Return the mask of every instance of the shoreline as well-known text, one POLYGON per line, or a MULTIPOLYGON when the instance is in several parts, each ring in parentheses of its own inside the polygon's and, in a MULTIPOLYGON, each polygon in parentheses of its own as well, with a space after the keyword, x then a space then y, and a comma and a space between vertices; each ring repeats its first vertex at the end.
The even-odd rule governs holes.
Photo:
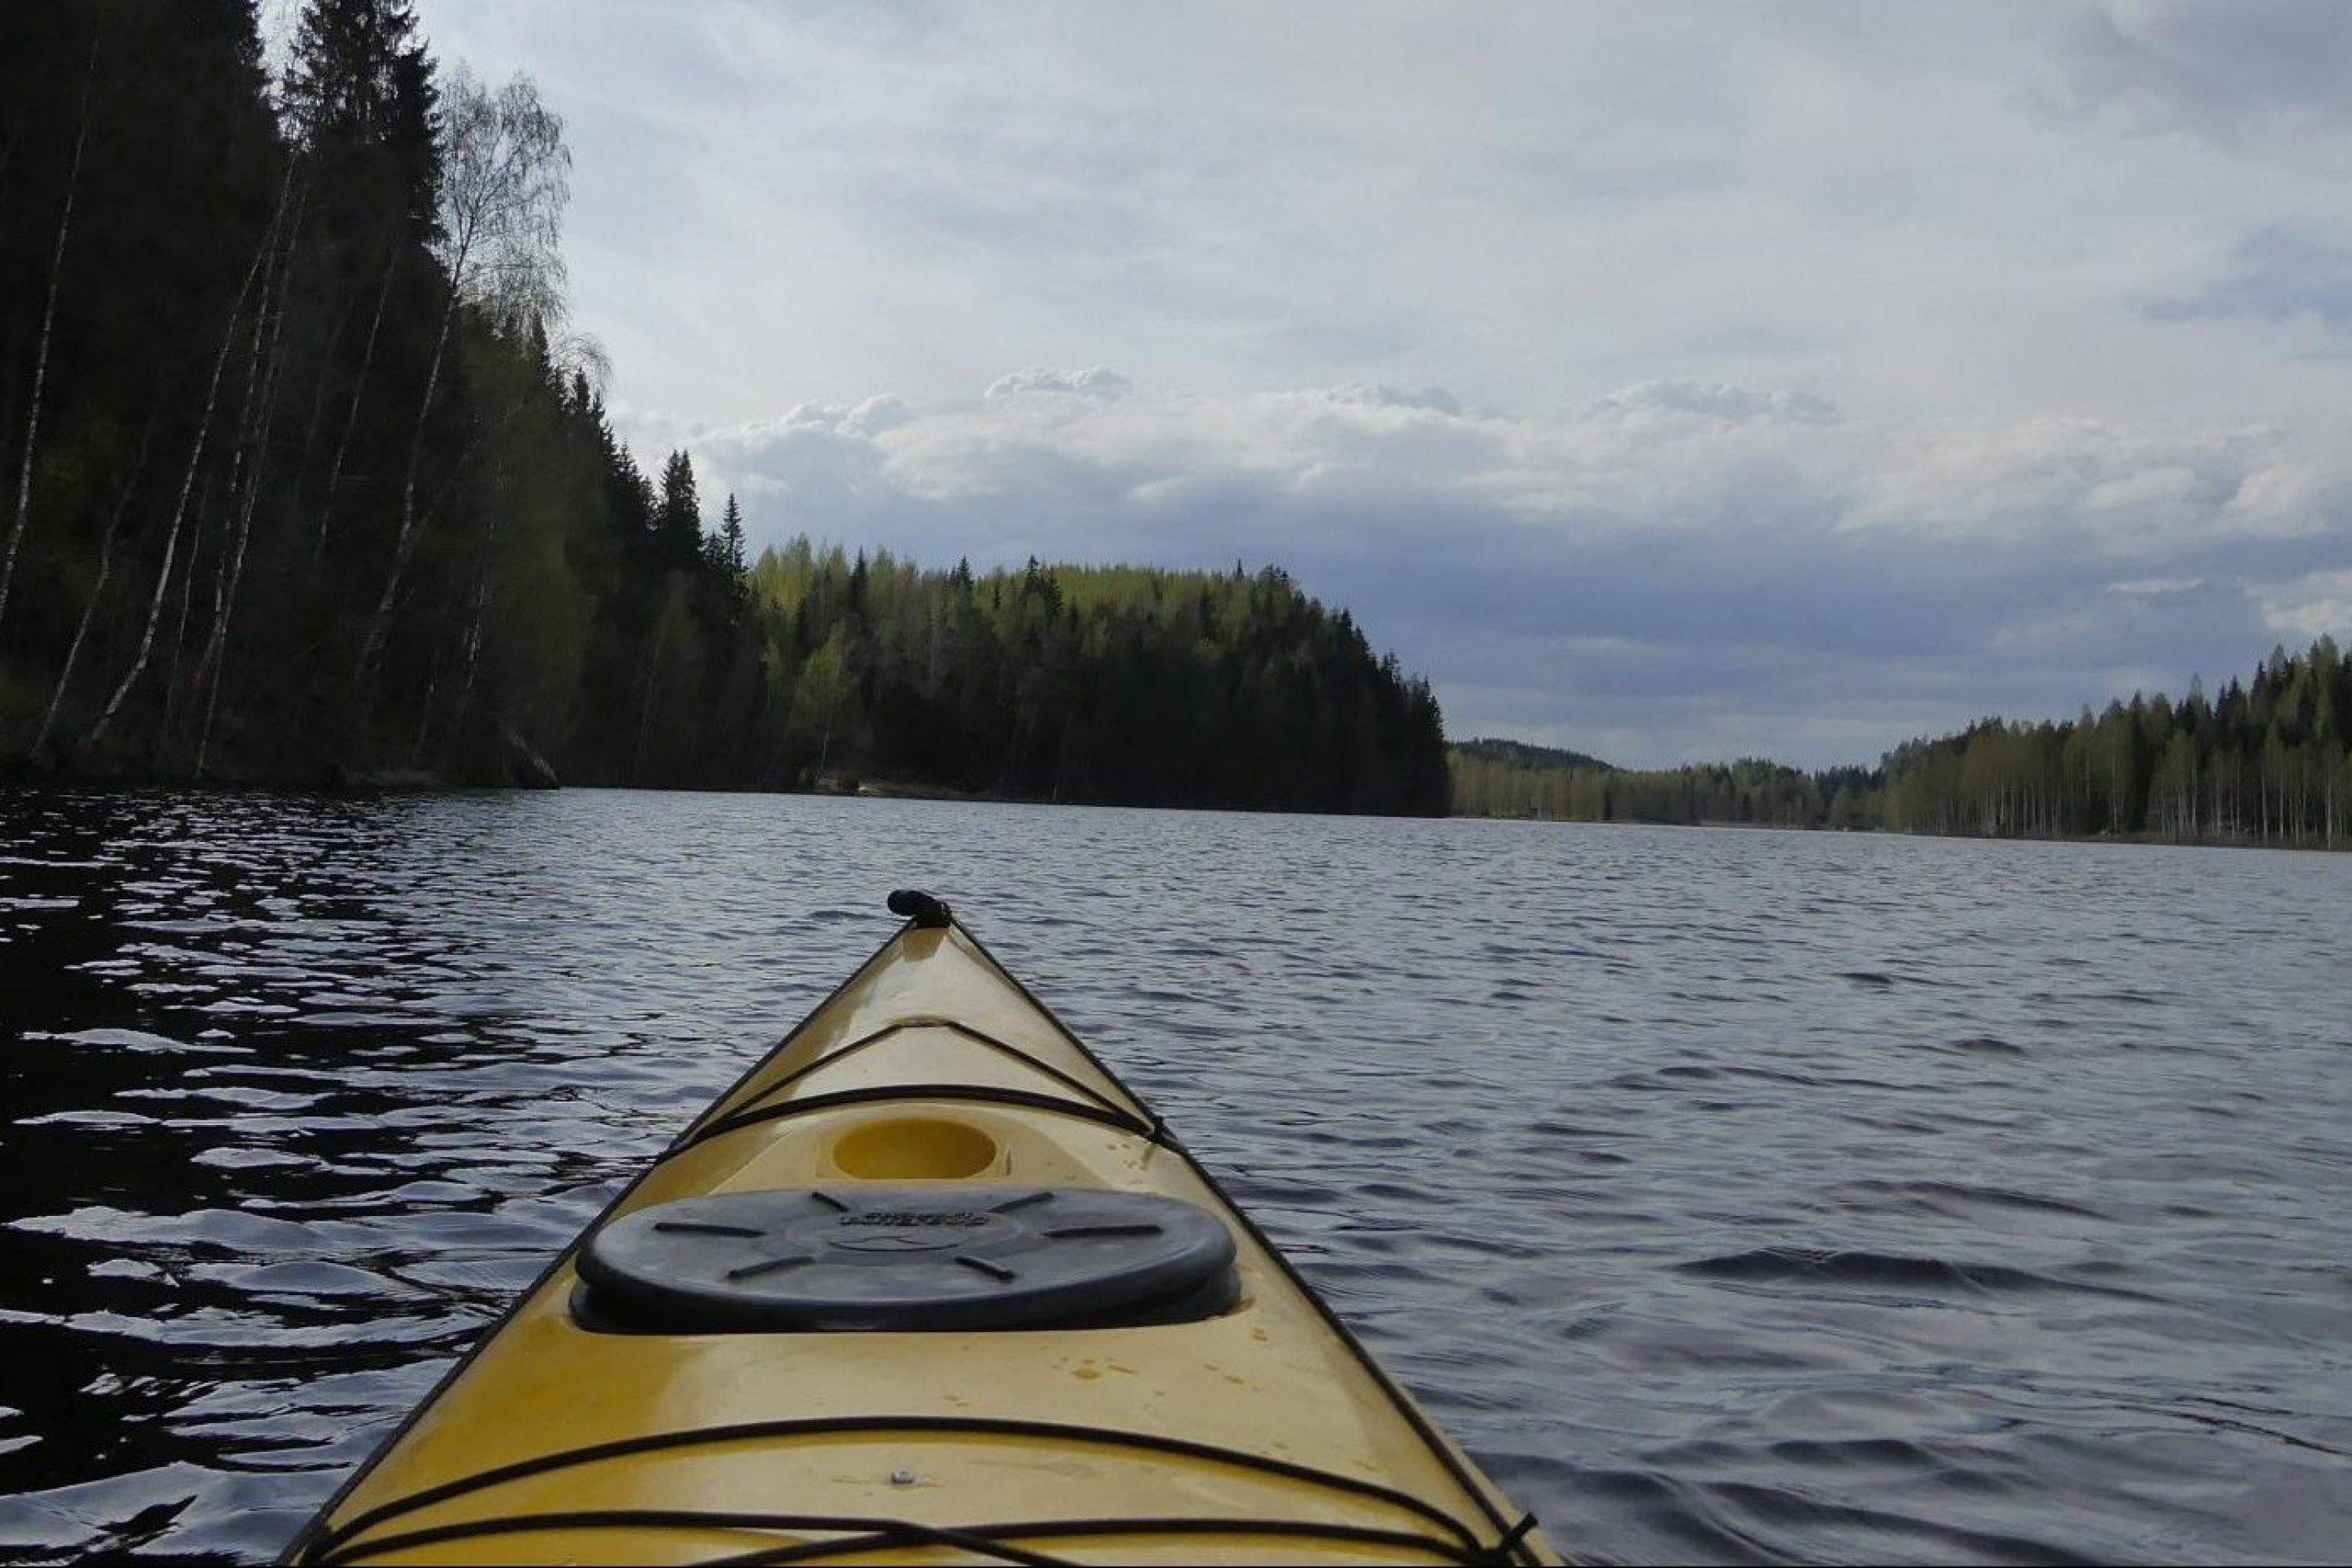
MULTIPOLYGON (((572 789, 614 789, 661 794, 743 794, 967 804, 1248 813, 1284 816, 1378 816, 1292 811, 1276 807, 1053 800, 990 791, 971 791, 918 781, 827 774, 803 787, 663 786, 556 783, 550 769, 546 783, 453 781, 424 770, 333 770, 317 780, 276 779, 228 771, 211 771, 204 777, 134 766, 96 770, 38 765, 21 756, 0 757, 0 790, 43 789, 131 792, 164 789, 278 793, 349 797, 572 789)), ((1450 812, 1442 816, 1415 819, 1533 823, 1579 826, 1759 831, 2011 843, 2083 844, 2336 854, 2352 851, 2352 837, 2341 844, 2275 842, 2254 837, 2187 839, 2149 832, 2086 835, 1932 833, 1875 826, 1838 826, 1717 819, 1684 822, 1450 812)))

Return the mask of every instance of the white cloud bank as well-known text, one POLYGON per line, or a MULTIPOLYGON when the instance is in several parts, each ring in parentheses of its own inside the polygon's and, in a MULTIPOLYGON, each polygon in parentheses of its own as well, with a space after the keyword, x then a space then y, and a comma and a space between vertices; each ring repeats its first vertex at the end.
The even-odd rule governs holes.
POLYGON ((2048 420, 1895 429, 1856 419, 1803 390, 1648 381, 1544 418, 1465 410, 1450 394, 1354 385, 1221 396, 1145 387, 1102 367, 1016 372, 975 398, 919 407, 887 395, 709 432, 690 441, 707 495, 740 491, 757 542, 801 532, 895 550, 924 562, 1124 561, 1211 568, 1279 563, 1434 680, 1454 734, 1505 731, 1647 763, 1755 752, 1810 763, 1870 760, 1893 742, 1995 710, 2047 716, 2146 684, 2170 689, 2246 668, 2274 637, 2352 632, 2352 533, 2342 522, 2352 468, 2278 429, 2048 420))
POLYGON ((2252 589, 2266 624, 2283 636, 2308 638, 2329 636, 2345 644, 2352 640, 2352 567, 2341 570, 2314 572, 2284 584, 2261 585, 2252 589))

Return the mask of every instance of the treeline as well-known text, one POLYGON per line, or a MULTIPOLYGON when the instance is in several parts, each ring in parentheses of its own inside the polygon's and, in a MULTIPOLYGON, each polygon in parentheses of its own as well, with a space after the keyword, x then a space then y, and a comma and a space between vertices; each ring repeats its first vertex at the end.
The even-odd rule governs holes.
POLYGON ((2245 683, 2232 678, 2214 700, 2194 680, 2182 701, 2138 694, 2067 722, 2028 723, 1988 718, 1957 734, 1905 742, 1873 770, 1849 767, 1811 773, 1757 760, 1657 772, 1633 772, 1586 760, 1539 765, 1513 742, 1475 742, 1449 752, 1455 811, 1468 815, 1679 824, 1733 823, 1999 837, 2132 837, 2186 842, 2338 848, 2352 846, 2352 665, 2325 636, 2300 656, 2276 647, 2245 683))
POLYGON ((748 573, 742 617, 719 644, 684 617, 676 626, 678 656, 657 679, 650 751, 670 760, 658 783, 776 785, 811 778, 879 777, 1040 799, 1348 812, 1444 814, 1447 805, 1442 718, 1428 685, 1373 654, 1348 613, 1328 614, 1276 568, 1220 574, 1037 564, 976 577, 966 564, 929 572, 884 553, 851 556, 803 541, 762 555, 748 573), (696 735, 695 712, 716 713, 719 722, 696 735))
POLYGON ((1843 768, 1811 773, 1762 759, 1684 766, 1670 770, 1628 770, 1572 752, 1551 752, 1517 742, 1477 740, 1449 751, 1454 811, 1459 815, 1676 825, 1734 824, 1790 827, 1866 827, 1878 826, 1878 778, 1870 769, 1843 768))
POLYGON ((430 58, 407 0, 308 0, 277 79, 265 68, 253 0, 80 0, 0 7, 0 758, 80 774, 295 779, 409 776, 489 782, 554 769, 577 782, 786 788, 877 773, 910 783, 1051 798, 1374 811, 1444 810, 1443 739, 1433 698, 1277 572, 1215 576, 1036 566, 979 577, 799 544, 751 563, 734 498, 709 524, 683 451, 648 477, 610 428, 596 346, 566 329, 560 232, 570 164, 560 125, 524 78, 490 89, 430 58))
POLYGON ((1587 769, 1617 772, 1610 763, 1586 753, 1503 738, 1478 738, 1462 742, 1454 749, 1460 756, 1526 770, 1587 769))
POLYGON ((2147 836, 2188 842, 2340 847, 2352 834, 2352 671, 2334 640, 2324 637, 2299 657, 2275 647, 2245 684, 2232 678, 2214 700, 2196 681, 2178 704, 2162 695, 2114 702, 2095 716, 2086 706, 2072 723, 2025 724, 1988 719, 1958 735, 1906 743, 1885 759, 1885 816, 1889 826, 1913 831, 2002 836, 2147 836))

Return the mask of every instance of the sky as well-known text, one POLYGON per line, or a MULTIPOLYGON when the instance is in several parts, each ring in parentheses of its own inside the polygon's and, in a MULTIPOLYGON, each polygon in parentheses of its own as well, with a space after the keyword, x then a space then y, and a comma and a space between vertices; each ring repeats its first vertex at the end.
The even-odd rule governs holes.
POLYGON ((685 447, 710 510, 736 493, 755 548, 802 533, 943 566, 1074 561, 1283 569, 1433 684, 1454 738, 1502 734, 1644 767, 1757 754, 1812 767, 1858 762, 1990 713, 2036 720, 2246 673, 2273 648, 2352 629, 2352 6, 2322 3, 1642 5, 1307 4, 772 4, 741 0, 416 0, 436 58, 495 83, 521 71, 564 121, 574 164, 565 237, 572 323, 605 348, 613 421, 648 469, 685 447))

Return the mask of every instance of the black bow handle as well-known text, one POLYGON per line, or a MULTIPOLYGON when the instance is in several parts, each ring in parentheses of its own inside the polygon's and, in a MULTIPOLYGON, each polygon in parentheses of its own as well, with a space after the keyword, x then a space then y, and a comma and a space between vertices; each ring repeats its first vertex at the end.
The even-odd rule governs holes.
POLYGON ((887 908, 892 913, 909 920, 919 929, 940 929, 949 927, 954 921, 951 910, 945 901, 926 891, 911 889, 900 889, 891 892, 887 899, 887 908))

